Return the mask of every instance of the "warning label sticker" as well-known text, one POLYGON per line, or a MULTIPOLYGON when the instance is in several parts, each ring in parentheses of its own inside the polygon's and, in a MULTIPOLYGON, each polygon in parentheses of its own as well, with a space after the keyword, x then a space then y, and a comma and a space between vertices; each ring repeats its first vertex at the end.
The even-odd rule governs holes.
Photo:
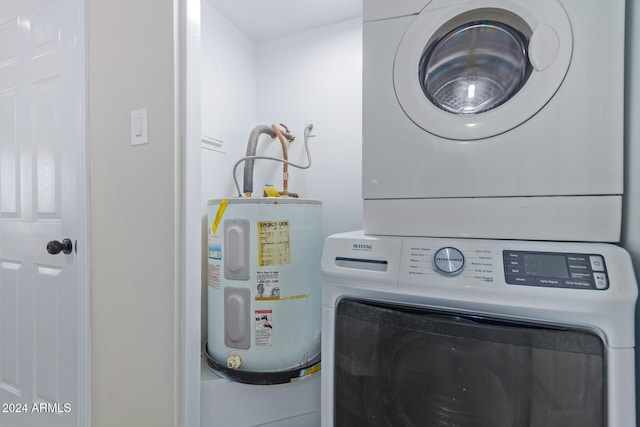
POLYGON ((273 340, 273 310, 269 309, 265 309, 261 310, 255 310, 255 346, 272 346, 273 340))
POLYGON ((215 263, 209 262, 208 267, 208 285, 214 288, 219 289, 221 285, 221 266, 219 263, 215 263))
POLYGON ((279 271, 273 270, 268 271, 257 271, 256 300, 276 300, 280 299, 280 294, 279 271))
POLYGON ((290 229, 288 220, 275 220, 271 221, 257 221, 258 235, 258 257, 260 266, 282 265, 291 263, 290 244, 290 229))

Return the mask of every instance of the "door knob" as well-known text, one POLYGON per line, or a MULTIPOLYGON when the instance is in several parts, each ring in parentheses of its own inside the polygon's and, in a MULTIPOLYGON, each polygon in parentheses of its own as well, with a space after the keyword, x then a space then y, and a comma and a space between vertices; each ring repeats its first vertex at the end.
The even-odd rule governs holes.
POLYGON ((53 240, 47 243, 47 251, 49 254, 56 255, 62 252, 65 254, 71 254, 73 246, 71 239, 66 238, 61 241, 53 240))

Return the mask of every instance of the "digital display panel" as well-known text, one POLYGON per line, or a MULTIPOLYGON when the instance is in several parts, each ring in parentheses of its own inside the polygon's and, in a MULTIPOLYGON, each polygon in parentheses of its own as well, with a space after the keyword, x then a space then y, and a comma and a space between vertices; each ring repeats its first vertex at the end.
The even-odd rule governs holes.
POLYGON ((523 256, 525 274, 532 276, 539 276, 559 278, 569 278, 569 273, 565 256, 563 255, 539 254, 525 253, 523 256))

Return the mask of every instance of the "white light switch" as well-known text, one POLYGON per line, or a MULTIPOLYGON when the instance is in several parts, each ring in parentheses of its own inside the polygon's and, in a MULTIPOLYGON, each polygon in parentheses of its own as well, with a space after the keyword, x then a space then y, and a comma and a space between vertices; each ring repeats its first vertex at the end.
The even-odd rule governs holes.
POLYGON ((139 137, 142 136, 143 133, 142 128, 142 118, 138 117, 135 117, 134 126, 134 131, 133 133, 135 137, 139 137))
POLYGON ((149 144, 148 135, 148 124, 147 119, 148 113, 146 108, 142 109, 131 111, 131 144, 134 145, 149 144))

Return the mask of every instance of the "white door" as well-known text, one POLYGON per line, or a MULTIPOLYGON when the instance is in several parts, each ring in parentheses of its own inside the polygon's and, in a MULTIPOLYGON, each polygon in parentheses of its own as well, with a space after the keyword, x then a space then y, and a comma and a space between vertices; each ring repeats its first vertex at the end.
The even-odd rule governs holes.
POLYGON ((84 0, 3 0, 0 14, 0 427, 81 426, 88 424, 87 408, 89 344, 88 339, 87 194, 85 149, 85 55, 84 0), (73 246, 71 252, 52 255, 47 252, 47 242, 69 238, 73 246))

